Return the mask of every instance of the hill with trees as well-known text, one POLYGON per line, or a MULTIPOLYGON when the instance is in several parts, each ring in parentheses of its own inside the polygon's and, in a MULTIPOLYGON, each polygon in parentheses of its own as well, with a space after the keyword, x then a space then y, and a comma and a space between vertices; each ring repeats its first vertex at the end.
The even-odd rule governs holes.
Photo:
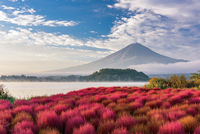
POLYGON ((148 81, 149 79, 149 77, 145 74, 142 72, 137 72, 136 70, 132 69, 110 69, 106 68, 108 69, 102 69, 98 72, 99 71, 94 72, 91 76, 90 74, 86 80, 87 81, 148 81))

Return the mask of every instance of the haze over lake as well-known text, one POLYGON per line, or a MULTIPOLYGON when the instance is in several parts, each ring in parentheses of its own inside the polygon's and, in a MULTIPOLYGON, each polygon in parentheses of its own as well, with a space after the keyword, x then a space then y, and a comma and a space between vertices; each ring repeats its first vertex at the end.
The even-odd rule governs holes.
POLYGON ((105 87, 120 86, 122 87, 127 86, 135 86, 139 87, 144 86, 146 82, 0 82, 7 87, 4 88, 7 88, 11 94, 13 96, 19 98, 29 97, 34 96, 51 95, 55 94, 64 93, 64 94, 71 91, 76 90, 83 89, 89 87, 105 87))

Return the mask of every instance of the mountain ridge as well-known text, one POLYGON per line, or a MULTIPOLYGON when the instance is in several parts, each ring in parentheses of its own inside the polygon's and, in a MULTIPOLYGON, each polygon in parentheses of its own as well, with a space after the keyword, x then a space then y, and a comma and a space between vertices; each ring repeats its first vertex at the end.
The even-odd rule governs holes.
POLYGON ((188 62, 188 61, 181 59, 176 59, 165 56, 155 52, 148 48, 138 43, 134 43, 127 46, 116 52, 98 60, 82 65, 76 66, 71 67, 62 69, 54 70, 54 72, 69 72, 74 71, 90 71, 99 70, 103 68, 127 68, 132 65, 136 65, 154 63, 158 63, 165 64, 181 62, 188 62))

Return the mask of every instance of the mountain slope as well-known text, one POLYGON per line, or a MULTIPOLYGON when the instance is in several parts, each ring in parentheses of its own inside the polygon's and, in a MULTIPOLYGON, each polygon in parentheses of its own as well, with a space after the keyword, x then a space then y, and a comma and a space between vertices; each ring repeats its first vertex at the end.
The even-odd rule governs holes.
POLYGON ((164 64, 180 62, 187 62, 186 60, 176 59, 171 58, 157 53, 142 45, 138 43, 133 43, 135 44, 130 44, 130 45, 114 53, 96 61, 91 62, 87 64, 67 68, 58 70, 55 71, 59 72, 63 72, 80 71, 85 71, 98 70, 104 68, 127 68, 128 66, 135 65, 145 64, 154 63, 160 63, 164 64))

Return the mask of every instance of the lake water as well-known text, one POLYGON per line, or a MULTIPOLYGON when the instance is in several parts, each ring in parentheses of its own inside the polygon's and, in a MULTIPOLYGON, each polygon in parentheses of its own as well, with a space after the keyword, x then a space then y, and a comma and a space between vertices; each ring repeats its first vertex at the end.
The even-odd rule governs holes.
POLYGON ((7 88, 12 96, 19 98, 25 98, 33 96, 51 95, 56 94, 62 93, 66 93, 70 91, 82 89, 89 87, 106 87, 119 86, 123 87, 124 86, 135 86, 139 87, 144 86, 146 82, 0 82, 0 84, 2 84, 6 86, 5 88, 7 88))

